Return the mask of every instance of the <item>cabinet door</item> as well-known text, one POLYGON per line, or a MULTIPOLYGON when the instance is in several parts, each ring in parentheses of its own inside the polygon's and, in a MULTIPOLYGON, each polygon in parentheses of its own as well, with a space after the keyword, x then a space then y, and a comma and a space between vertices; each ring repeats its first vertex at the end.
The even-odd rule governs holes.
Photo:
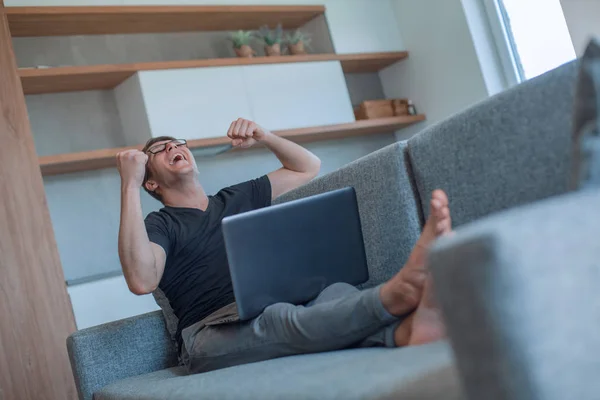
POLYGON ((241 67, 221 67, 217 68, 200 68, 142 72, 140 76, 142 90, 151 132, 153 137, 168 135, 184 139, 195 139, 225 136, 232 121, 239 117, 246 118, 252 118, 251 109, 244 87, 241 67))
POLYGON ((354 115, 342 69, 338 61, 326 62, 270 65, 260 65, 243 67, 244 79, 253 114, 258 123, 272 130, 288 129, 353 122, 354 115))

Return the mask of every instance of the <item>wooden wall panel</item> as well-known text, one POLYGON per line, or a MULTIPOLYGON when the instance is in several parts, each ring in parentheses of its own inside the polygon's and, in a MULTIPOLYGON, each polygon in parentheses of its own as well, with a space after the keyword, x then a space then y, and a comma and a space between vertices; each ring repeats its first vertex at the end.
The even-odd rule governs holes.
POLYGON ((66 337, 75 329, 71 306, 68 298, 45 197, 44 188, 29 124, 24 97, 17 71, 6 16, 0 0, 0 399, 13 400, 62 399, 77 399, 65 344, 66 337))

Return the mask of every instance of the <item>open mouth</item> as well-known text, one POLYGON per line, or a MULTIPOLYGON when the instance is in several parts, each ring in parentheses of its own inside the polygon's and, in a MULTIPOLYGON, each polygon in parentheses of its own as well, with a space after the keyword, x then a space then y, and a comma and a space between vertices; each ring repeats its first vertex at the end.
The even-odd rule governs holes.
POLYGON ((179 162, 185 161, 186 163, 187 161, 187 160, 185 156, 183 154, 179 153, 172 158, 169 164, 171 165, 175 165, 179 162))

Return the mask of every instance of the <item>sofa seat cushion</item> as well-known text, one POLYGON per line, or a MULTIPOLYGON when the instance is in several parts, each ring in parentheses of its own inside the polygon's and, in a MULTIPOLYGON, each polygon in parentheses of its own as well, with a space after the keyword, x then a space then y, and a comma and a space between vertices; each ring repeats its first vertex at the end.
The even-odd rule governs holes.
POLYGON ((428 345, 390 350, 379 348, 350 350, 282 358, 258 363, 244 365, 196 375, 181 376, 182 369, 175 368, 120 381, 106 387, 94 395, 96 400, 171 399, 255 399, 259 400, 278 399, 342 399, 346 400, 357 399, 417 398, 426 400, 443 398, 447 400, 462 399, 462 393, 454 367, 451 350, 446 341, 428 345))

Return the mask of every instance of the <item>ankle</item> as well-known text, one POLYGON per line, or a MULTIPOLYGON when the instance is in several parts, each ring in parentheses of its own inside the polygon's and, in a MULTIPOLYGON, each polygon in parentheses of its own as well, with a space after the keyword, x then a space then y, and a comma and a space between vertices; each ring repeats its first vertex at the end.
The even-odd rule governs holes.
POLYGON ((392 281, 389 281, 382 285, 379 293, 380 299, 385 310, 393 316, 400 317, 415 310, 420 300, 419 296, 406 284, 402 285, 392 281))

